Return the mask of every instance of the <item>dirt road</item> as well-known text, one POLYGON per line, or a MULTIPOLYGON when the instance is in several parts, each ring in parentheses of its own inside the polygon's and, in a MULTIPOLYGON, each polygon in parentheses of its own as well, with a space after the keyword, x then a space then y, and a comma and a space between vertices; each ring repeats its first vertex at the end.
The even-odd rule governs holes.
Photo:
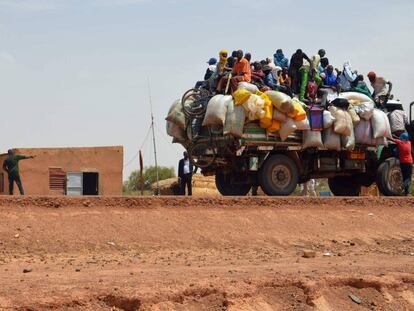
POLYGON ((335 198, 317 199, 295 198, 116 198, 0 198, 0 310, 236 310, 414 310, 414 200, 402 198, 335 198))

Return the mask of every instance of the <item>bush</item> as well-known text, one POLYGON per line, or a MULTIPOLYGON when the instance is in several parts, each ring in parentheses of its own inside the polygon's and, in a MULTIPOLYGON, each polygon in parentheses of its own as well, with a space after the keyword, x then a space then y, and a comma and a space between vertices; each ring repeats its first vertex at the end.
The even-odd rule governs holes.
MULTIPOLYGON (((141 190, 140 189, 140 175, 138 170, 132 172, 129 177, 127 181, 125 181, 123 187, 124 193, 129 193, 141 190)), ((144 190, 149 190, 152 183, 156 182, 156 174, 157 170, 156 170, 155 166, 144 167, 143 177, 144 181, 144 190)), ((174 167, 170 167, 158 166, 159 180, 167 179, 175 177, 174 167)))

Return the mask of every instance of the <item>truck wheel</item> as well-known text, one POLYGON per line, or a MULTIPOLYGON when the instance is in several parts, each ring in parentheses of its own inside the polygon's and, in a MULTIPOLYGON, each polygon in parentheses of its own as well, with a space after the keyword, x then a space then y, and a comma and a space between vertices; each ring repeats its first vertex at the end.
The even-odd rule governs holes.
POLYGON ((336 176, 328 179, 328 184, 331 191, 334 195, 335 196, 359 196, 361 189, 361 185, 357 180, 356 176, 336 176))
POLYGON ((395 158, 389 158, 380 165, 377 170, 377 175, 376 182, 379 190, 383 195, 388 196, 401 196, 403 193, 403 185, 401 171, 399 161, 395 158))
POLYGON ((250 192, 251 188, 251 184, 245 183, 247 184, 241 183, 234 183, 231 178, 231 174, 221 174, 217 173, 215 177, 216 186, 221 195, 226 196, 245 196, 250 192))
POLYGON ((293 160, 288 157, 284 155, 271 155, 269 159, 265 163, 260 170, 259 175, 259 182, 263 191, 270 196, 287 196, 294 192, 298 183, 299 178, 298 174, 298 170, 296 165, 293 160))

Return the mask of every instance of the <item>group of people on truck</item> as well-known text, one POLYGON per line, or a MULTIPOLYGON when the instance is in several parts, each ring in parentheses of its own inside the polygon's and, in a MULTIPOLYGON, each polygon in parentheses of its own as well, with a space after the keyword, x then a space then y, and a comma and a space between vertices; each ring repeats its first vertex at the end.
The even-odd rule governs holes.
POLYGON ((275 90, 285 93, 290 96, 297 95, 300 100, 308 104, 318 104, 326 107, 328 95, 332 92, 340 92, 351 91, 363 93, 373 99, 380 108, 382 104, 381 99, 386 96, 391 87, 391 83, 371 70, 367 76, 373 91, 371 92, 362 75, 353 70, 348 62, 344 63, 342 71, 331 65, 324 49, 320 49, 314 56, 308 57, 300 48, 291 56, 290 61, 284 54, 282 49, 278 49, 272 59, 268 58, 260 61, 253 61, 250 53, 244 54, 242 50, 233 51, 230 57, 225 49, 219 52, 219 59, 211 58, 208 62, 208 67, 203 81, 198 81, 196 87, 204 86, 214 94, 229 92, 233 93, 237 88, 239 82, 246 82, 254 84, 262 91, 275 90))
MULTIPOLYGON (((250 53, 244 54, 242 50, 233 51, 229 57, 227 50, 220 50, 219 59, 211 58, 208 62, 208 67, 203 81, 198 81, 196 87, 203 87, 207 89, 213 94, 233 93, 237 89, 240 82, 246 82, 254 84, 263 92, 269 90, 276 90, 292 96, 297 96, 299 100, 309 105, 327 106, 330 94, 350 91, 364 94, 371 98, 379 109, 385 109, 384 105, 390 94, 392 84, 384 78, 371 71, 366 75, 373 90, 371 91, 364 80, 364 76, 353 70, 349 62, 345 62, 341 71, 331 65, 324 49, 320 49, 316 54, 310 57, 299 48, 288 60, 282 49, 277 49, 272 59, 268 58, 260 61, 253 61, 250 53)), ((400 160, 402 173, 404 181, 404 194, 408 194, 411 180, 412 166, 411 144, 406 129, 408 118, 402 108, 391 108, 388 115, 394 140, 398 147, 398 156, 400 160)))

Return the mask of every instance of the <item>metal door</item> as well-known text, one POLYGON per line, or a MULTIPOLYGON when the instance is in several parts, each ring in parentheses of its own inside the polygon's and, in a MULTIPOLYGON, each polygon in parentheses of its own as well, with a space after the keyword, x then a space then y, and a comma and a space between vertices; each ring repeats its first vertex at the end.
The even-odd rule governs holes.
POLYGON ((81 172, 69 172, 71 173, 67 173, 67 187, 66 191, 68 196, 82 196, 83 194, 83 173, 81 172))

